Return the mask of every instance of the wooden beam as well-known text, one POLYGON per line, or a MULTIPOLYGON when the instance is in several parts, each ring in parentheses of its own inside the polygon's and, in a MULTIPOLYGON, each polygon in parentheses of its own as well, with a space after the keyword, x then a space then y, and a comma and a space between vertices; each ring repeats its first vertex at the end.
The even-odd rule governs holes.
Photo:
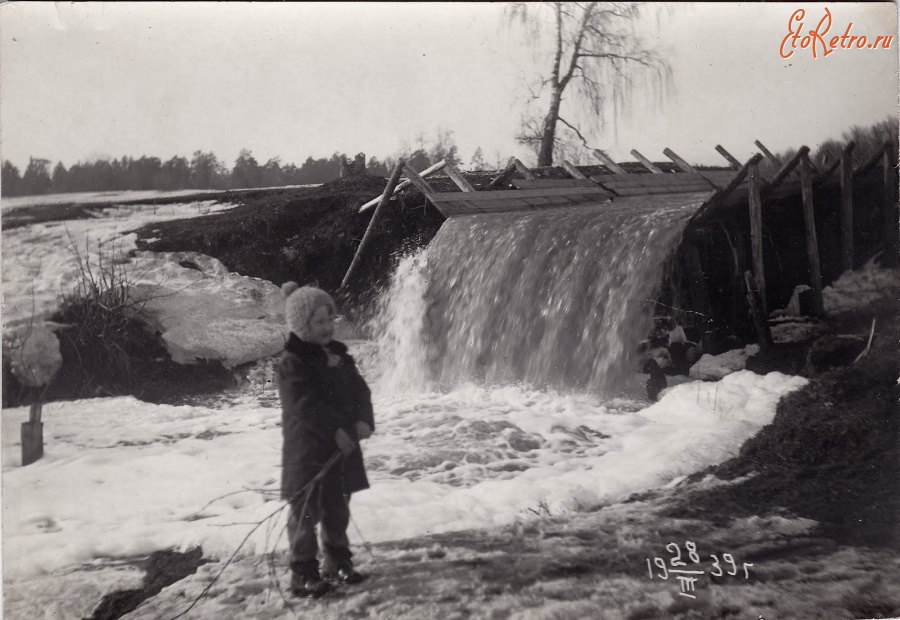
POLYGON ((685 160, 679 156, 667 147, 662 152, 669 158, 684 172, 698 175, 711 187, 717 190, 721 188, 714 183, 714 182, 697 171, 685 160))
POLYGON ((854 171, 852 175, 857 176, 862 175, 866 173, 883 160, 883 156, 884 152, 893 148, 889 141, 873 156, 872 156, 870 160, 866 162, 854 171))
POLYGON ((747 161, 724 188, 720 190, 704 205, 692 216, 691 221, 696 225, 701 225, 709 219, 711 214, 715 212, 748 176, 751 166, 757 166, 763 157, 760 153, 756 153, 747 161))
POLYGON ((594 149, 592 152, 595 158, 596 158, 614 173, 619 174, 627 174, 627 172, 608 156, 606 153, 599 149, 594 149))
POLYGON ((512 162, 516 169, 521 173, 522 173, 526 180, 537 180, 537 176, 526 166, 522 162, 516 158, 512 162))
POLYGON ((734 177, 719 193, 717 200, 722 200, 739 186, 748 175, 751 166, 756 166, 762 158, 762 154, 755 154, 742 166, 734 177))
POLYGON ((767 190, 771 190, 778 186, 798 164, 802 158, 808 154, 810 150, 808 146, 802 146, 792 158, 780 168, 773 179, 768 184, 767 190))
MULTIPOLYGON (((446 166, 446 162, 442 160, 426 169, 421 172, 420 176, 424 178, 429 176, 441 170, 446 166)), ((379 196, 364 204, 359 208, 359 212, 364 211, 378 204, 381 200, 383 196, 379 196)), ((393 194, 395 195, 413 184, 412 181, 407 180, 403 180, 394 189, 393 194)))
POLYGON ((462 192, 472 192, 476 191, 475 189, 463 175, 457 167, 449 163, 445 165, 445 170, 450 178, 462 192))
POLYGON ((572 164, 566 160, 561 161, 561 165, 573 178, 578 179, 584 180, 588 178, 586 175, 579 170, 572 164))
POLYGON ((512 175, 516 170, 516 166, 515 162, 512 162, 504 169, 502 173, 489 184, 488 189, 494 189, 502 186, 508 182, 512 175))
MULTIPOLYGON (((758 140, 755 140, 754 143, 757 146, 767 159, 780 169, 783 165, 783 162, 775 155, 765 147, 765 145, 758 140)), ((792 172, 799 175, 799 172, 795 169, 791 169, 791 173, 792 172)))
POLYGON ((673 161, 682 171, 690 173, 696 173, 696 170, 690 164, 667 147, 662 152, 673 161))
POLYGON ((404 173, 411 182, 424 194, 430 198, 430 195, 435 193, 433 188, 406 162, 404 165, 404 173))
POLYGON ((839 158, 833 162, 823 171, 815 177, 814 183, 819 183, 825 180, 829 176, 836 170, 837 170, 841 163, 841 159, 839 158))
POLYGON ((757 288, 750 271, 744 271, 744 280, 746 288, 748 305, 761 350, 768 349, 772 344, 771 332, 768 325, 767 316, 762 301, 761 291, 757 288))
POLYGON ((715 146, 716 151, 726 159, 734 170, 740 170, 742 165, 739 160, 738 160, 728 152, 725 148, 720 145, 715 146))
POLYGON ((758 163, 753 162, 749 167, 747 173, 748 179, 749 219, 750 223, 751 237, 752 268, 763 314, 763 317, 767 316, 766 284, 764 266, 763 239, 762 203, 758 169, 758 163))
POLYGON ((339 289, 344 289, 349 281, 352 274, 356 268, 365 249, 369 243, 372 236, 375 224, 384 208, 389 203, 394 191, 398 185, 401 174, 406 166, 404 161, 400 160, 396 165, 388 181, 388 183, 368 224, 362 240, 342 281, 339 289))
POLYGON ((842 266, 845 271, 854 269, 853 206, 852 152, 855 145, 851 142, 843 151, 840 158, 841 206, 842 257, 842 266))
POLYGON ((636 159, 653 173, 656 174, 661 174, 664 172, 659 168, 651 161, 645 157, 639 152, 635 149, 631 149, 631 153, 636 159))
POLYGON ((801 183, 804 221, 807 245, 807 253, 813 297, 816 313, 820 315, 824 313, 823 297, 819 255, 816 231, 812 189, 812 171, 809 160, 808 155, 804 154, 800 160, 801 183))

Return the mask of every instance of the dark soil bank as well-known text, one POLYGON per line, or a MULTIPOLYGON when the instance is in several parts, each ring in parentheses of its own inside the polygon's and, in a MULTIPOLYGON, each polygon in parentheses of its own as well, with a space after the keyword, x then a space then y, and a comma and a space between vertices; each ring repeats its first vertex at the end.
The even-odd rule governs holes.
MULTIPOLYGON (((149 225, 138 231, 138 247, 154 251, 197 251, 217 258, 231 270, 246 276, 258 277, 279 284, 292 279, 302 284, 314 283, 331 292, 337 291, 359 245, 374 211, 374 207, 360 214, 359 207, 383 192, 387 180, 373 177, 362 177, 328 183, 315 188, 281 189, 239 197, 239 206, 225 212, 197 219, 171 221, 149 225)), ((370 243, 346 291, 347 298, 363 303, 370 301, 375 290, 386 282, 395 261, 400 255, 427 244, 436 233, 443 221, 443 216, 419 194, 408 195, 404 193, 395 198, 382 212, 370 243)))
MULTIPOLYGON (((779 508, 820 522, 820 533, 844 543, 896 547, 900 542, 900 387, 897 382, 900 375, 900 328, 896 304, 877 310, 876 336, 870 352, 856 363, 811 376, 809 385, 781 399, 773 422, 744 444, 739 456, 711 470, 716 476, 736 483, 689 495, 675 514, 710 515, 753 515, 779 508)), ((872 320, 863 313, 854 318, 872 320)))

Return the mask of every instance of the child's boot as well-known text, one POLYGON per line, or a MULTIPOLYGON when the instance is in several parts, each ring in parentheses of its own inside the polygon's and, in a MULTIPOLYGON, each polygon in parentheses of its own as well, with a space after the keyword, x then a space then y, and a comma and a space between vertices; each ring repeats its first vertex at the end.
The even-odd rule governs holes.
POLYGON ((332 584, 322 579, 319 573, 318 562, 314 560, 292 570, 291 585, 291 590, 294 595, 301 597, 313 597, 318 598, 330 592, 333 588, 332 584))
POLYGON ((347 584, 358 584, 364 580, 366 576, 356 571, 351 562, 348 561, 340 564, 336 569, 326 571, 324 577, 330 581, 347 584))

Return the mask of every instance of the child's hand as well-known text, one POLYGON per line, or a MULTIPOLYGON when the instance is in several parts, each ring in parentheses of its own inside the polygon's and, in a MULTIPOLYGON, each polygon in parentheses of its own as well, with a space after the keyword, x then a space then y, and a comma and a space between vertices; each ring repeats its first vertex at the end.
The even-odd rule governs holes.
POLYGON ((335 434, 335 441, 339 449, 340 449, 344 456, 349 456, 356 447, 356 444, 350 436, 342 429, 338 429, 335 434))
POLYGON ((362 421, 358 421, 355 425, 355 429, 357 434, 360 439, 367 439, 371 436, 373 431, 369 425, 362 421))

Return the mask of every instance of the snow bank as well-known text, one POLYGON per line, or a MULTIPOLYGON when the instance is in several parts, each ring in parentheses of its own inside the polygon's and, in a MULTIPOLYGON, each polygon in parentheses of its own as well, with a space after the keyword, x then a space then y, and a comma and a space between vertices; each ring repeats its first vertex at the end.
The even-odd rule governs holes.
POLYGON ((284 300, 280 289, 269 281, 232 274, 219 260, 194 252, 166 253, 138 252, 132 261, 139 276, 135 278, 135 296, 148 299, 143 309, 158 326, 163 340, 174 361, 181 363, 191 363, 198 359, 219 360, 229 367, 273 355, 283 348, 288 333, 284 317, 284 300))
MULTIPOLYGON (((380 541, 436 532, 509 523, 539 514, 557 514, 584 506, 617 501, 634 492, 659 486, 735 455, 742 443, 772 419, 778 397, 805 384, 806 380, 773 373, 762 377, 744 370, 715 383, 696 382, 672 387, 658 404, 636 412, 621 400, 617 408, 586 395, 559 395, 512 387, 492 390, 468 387, 449 393, 375 396, 377 433, 364 444, 372 488, 353 497, 353 518, 368 541, 380 541)), ((155 406, 126 397, 47 404, 44 408, 46 457, 25 468, 19 467, 18 425, 28 417, 27 408, 3 411, 4 579, 14 582, 76 566, 104 556, 123 557, 169 547, 186 548, 200 543, 208 556, 224 557, 234 550, 256 521, 277 510, 281 436, 279 410, 242 400, 224 408, 155 406)), ((245 553, 258 553, 270 547, 283 526, 283 519, 267 533, 263 527, 250 540, 245 553)))
POLYGON ((226 366, 232 366, 274 354, 282 348, 286 335, 283 317, 283 301, 279 290, 272 283, 231 273, 218 260, 196 253, 156 253, 135 251, 136 235, 130 231, 143 225, 168 219, 197 217, 227 209, 233 206, 207 201, 181 204, 130 206, 111 206, 95 219, 37 224, 3 231, 3 264, 4 328, 31 322, 33 314, 40 323, 58 310, 60 295, 73 290, 79 272, 74 260, 76 250, 95 264, 99 254, 121 266, 129 281, 136 283, 135 294, 148 299, 146 309, 175 361, 185 363, 198 359, 219 360, 226 366))
POLYGON ((716 356, 705 354, 689 369, 689 377, 700 380, 717 380, 737 371, 745 369, 747 358, 759 353, 759 345, 751 344, 742 349, 731 350, 716 356))

